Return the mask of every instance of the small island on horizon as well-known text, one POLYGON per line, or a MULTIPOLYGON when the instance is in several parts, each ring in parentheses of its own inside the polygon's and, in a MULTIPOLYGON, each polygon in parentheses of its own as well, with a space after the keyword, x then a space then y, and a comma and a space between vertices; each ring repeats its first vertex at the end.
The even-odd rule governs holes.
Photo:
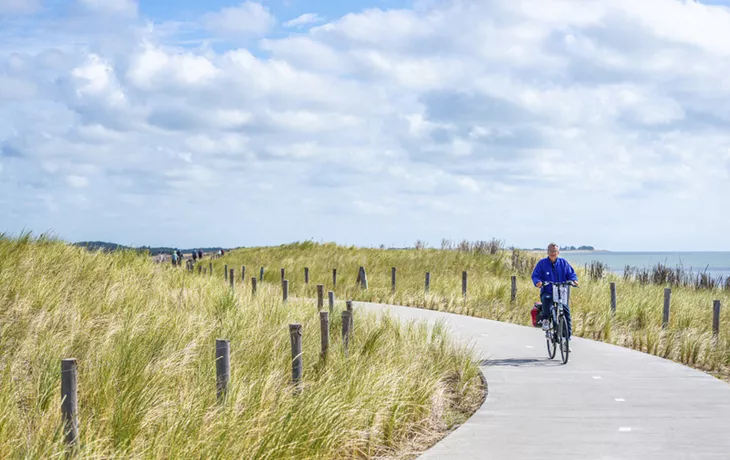
MULTIPOLYGON (((561 252, 586 253, 591 252, 589 253, 598 252, 611 252, 610 250, 604 249, 596 249, 592 246, 584 245, 576 247, 577 246, 559 246, 561 252)), ((546 248, 531 248, 523 250, 530 251, 546 251, 546 248)))

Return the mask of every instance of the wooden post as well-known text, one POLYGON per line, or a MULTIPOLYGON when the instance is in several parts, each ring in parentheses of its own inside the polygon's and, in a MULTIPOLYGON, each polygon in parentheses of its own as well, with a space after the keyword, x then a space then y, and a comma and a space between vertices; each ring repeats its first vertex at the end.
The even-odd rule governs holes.
POLYGON ((283 302, 287 302, 288 298, 289 282, 289 281, 285 279, 282 282, 283 302))
POLYGON ((464 298, 466 298, 467 292, 467 271, 463 271, 462 274, 462 294, 464 298))
POLYGON ((292 363, 292 382, 296 385, 300 383, 302 375, 302 324, 290 324, 289 327, 291 343, 292 363))
POLYGON ((246 268, 247 267, 243 266, 241 268, 241 281, 244 282, 245 282, 245 274, 246 268))
POLYGON ((396 267, 392 267, 391 270, 391 277, 392 293, 395 294, 396 290, 396 267))
POLYGON ((338 269, 334 268, 332 273, 333 279, 333 288, 337 287, 336 286, 337 280, 337 270, 338 269))
POLYGON ((342 336, 344 352, 347 357, 348 354, 349 335, 352 313, 348 310, 346 310, 341 313, 342 325, 342 336))
POLYGON ((260 269, 260 281, 263 282, 264 273, 264 269, 263 265, 260 269))
POLYGON ((317 287, 317 306, 320 311, 323 307, 323 296, 324 298, 323 290, 324 286, 322 284, 318 284, 317 287))
POLYGON ((207 273, 207 268, 203 268, 203 275, 206 275, 207 273))
POLYGON ((209 275, 212 276, 213 274, 213 266, 212 262, 209 262, 209 275))
POLYGON ((198 274, 200 275, 202 271, 202 265, 198 265, 198 274))
POLYGON ((254 294, 255 296, 257 289, 257 279, 256 277, 252 277, 251 279, 252 283, 252 294, 254 294))
POLYGON ((425 279, 425 292, 428 293, 430 288, 430 272, 426 272, 425 279))
POLYGON ((285 277, 285 268, 281 268, 281 278, 282 282, 284 281, 285 277))
POLYGON ((670 314, 671 290, 671 288, 664 288, 664 302, 663 317, 662 328, 666 328, 669 324, 670 314))
POLYGON ((511 275, 511 302, 514 303, 516 302, 517 288, 517 279, 515 275, 511 275))
POLYGON ((224 399, 227 393, 230 374, 230 341, 225 339, 216 339, 215 359, 216 361, 216 378, 217 398, 219 402, 224 399))
POLYGON ((329 311, 320 311, 320 320, 321 342, 321 356, 324 358, 327 354, 329 346, 329 311))
POLYGON ((350 314, 349 319, 350 323, 349 330, 349 335, 352 336, 354 331, 354 319, 353 302, 352 300, 348 300, 347 302, 346 300, 346 309, 350 314))
POLYGON ((367 276, 365 268, 361 266, 360 269, 360 273, 359 277, 362 289, 368 289, 368 285, 367 276))
POLYGON ((334 291, 328 291, 328 301, 329 311, 332 312, 334 311, 334 303, 335 299, 334 295, 334 291))
POLYGON ((308 284, 309 282, 309 269, 308 267, 304 267, 304 272, 305 284, 308 284))
POLYGON ((610 305, 611 311, 611 315, 615 317, 617 300, 616 291, 616 283, 611 281, 610 286, 610 293, 611 307, 610 305))
POLYGON ((235 288, 235 277, 234 272, 236 271, 232 268, 230 269, 229 278, 230 288, 233 289, 235 288))
POLYGON ((224 275, 225 281, 228 281, 228 266, 229 265, 225 264, 224 269, 224 275))
POLYGON ((76 446, 78 442, 78 411, 77 388, 77 363, 75 358, 61 359, 61 393, 62 401, 61 405, 62 417, 64 425, 64 437, 66 444, 72 447, 76 446))
POLYGON ((713 300, 713 334, 716 338, 719 334, 720 316, 721 304, 721 300, 713 300))

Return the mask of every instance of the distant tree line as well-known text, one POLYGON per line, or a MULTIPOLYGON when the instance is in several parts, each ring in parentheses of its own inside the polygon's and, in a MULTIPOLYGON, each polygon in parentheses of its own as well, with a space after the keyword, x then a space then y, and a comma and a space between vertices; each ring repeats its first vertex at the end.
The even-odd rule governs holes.
MULTIPOLYGON (((109 252, 123 250, 130 250, 142 253, 147 253, 152 256, 163 254, 169 254, 177 248, 169 247, 154 247, 146 246, 134 247, 126 246, 114 243, 98 241, 85 241, 74 243, 74 245, 87 248, 89 250, 95 251, 100 250, 104 252, 109 252)), ((184 253, 188 253, 199 249, 205 252, 214 252, 220 250, 220 247, 204 247, 200 248, 179 249, 184 253)))

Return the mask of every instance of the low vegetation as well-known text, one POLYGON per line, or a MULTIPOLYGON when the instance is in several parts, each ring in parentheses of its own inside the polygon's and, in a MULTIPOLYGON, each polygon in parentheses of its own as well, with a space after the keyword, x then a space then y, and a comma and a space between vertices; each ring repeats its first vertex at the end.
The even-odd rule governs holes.
MULTIPOLYGON (((331 353, 321 359, 318 308, 309 298, 282 302, 279 284, 262 282, 255 296, 242 284, 231 290, 220 276, 201 276, 179 267, 158 264, 134 251, 92 252, 42 236, 0 237, 0 405, 0 451, 4 458, 60 458, 64 449, 60 407, 60 359, 77 358, 81 458, 411 458, 466 418, 483 401, 484 389, 476 357, 470 347, 452 342, 443 324, 432 328, 416 323, 401 323, 387 316, 381 319, 356 312, 354 333, 346 357, 339 339, 341 302, 337 303, 331 322, 331 353), (226 401, 216 401, 214 349, 217 337, 231 340, 231 381, 226 401), (288 324, 303 324, 303 378, 299 392, 291 384, 292 365, 288 324)), ((290 260, 286 254, 306 255, 299 248, 258 254, 273 264, 277 253, 293 267, 316 253, 322 269, 334 262, 338 252, 311 247, 308 257, 290 260)), ((236 257, 244 258, 252 254, 241 252, 236 257)))
MULTIPOLYGON (((326 290, 334 290, 337 297, 426 308, 528 325, 530 321, 529 309, 538 298, 538 290, 532 286, 530 275, 539 256, 528 252, 494 248, 499 242, 447 244, 444 249, 429 249, 422 245, 417 249, 370 249, 304 242, 277 247, 239 249, 214 262, 215 277, 222 277, 224 264, 234 267, 240 275, 241 266, 246 266, 250 277, 259 275, 259 267, 265 267, 264 281, 278 289, 280 285, 280 268, 285 268, 293 295, 314 296, 316 284, 323 284, 326 290), (369 285, 366 291, 356 284, 359 266, 365 267, 369 285), (468 293, 465 300, 462 296, 462 271, 468 272, 468 293), (515 303, 511 301, 511 275, 517 276, 517 294, 515 303), (396 267, 396 290, 391 289, 391 267, 396 267), (305 286, 303 268, 309 267, 310 283, 305 286), (333 288, 332 269, 337 269, 338 284, 333 288), (430 272, 430 289, 425 291, 425 275, 430 272)), ((657 355, 705 370, 730 380, 730 317, 723 310, 718 338, 712 334, 713 300, 720 300, 724 310, 730 307, 730 292, 721 286, 680 282, 682 278, 653 275, 647 279, 634 277, 636 273, 621 277, 608 272, 604 267, 593 264, 588 267, 575 267, 581 280, 581 288, 574 289, 571 297, 575 335, 621 345, 657 355), (662 328, 664 287, 672 287, 670 324, 662 328), (610 282, 617 284, 617 310, 614 317, 610 310, 610 282)))

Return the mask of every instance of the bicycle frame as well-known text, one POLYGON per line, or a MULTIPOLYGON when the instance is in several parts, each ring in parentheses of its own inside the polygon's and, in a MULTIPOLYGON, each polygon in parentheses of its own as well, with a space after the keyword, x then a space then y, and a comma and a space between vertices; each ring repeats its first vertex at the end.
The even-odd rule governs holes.
POLYGON ((553 296, 550 319, 552 323, 545 333, 546 339, 548 343, 548 355, 551 360, 554 357, 556 344, 560 344, 560 350, 563 364, 567 363, 570 351, 568 343, 570 338, 565 337, 565 331, 562 330, 561 325, 566 324, 563 320, 565 313, 565 307, 569 306, 570 287, 575 286, 571 280, 567 282, 544 282, 545 285, 551 284, 553 296))
POLYGON ((544 283, 552 285, 553 295, 553 304, 551 310, 552 319, 554 324, 557 325, 560 318, 564 315, 564 311, 562 307, 565 307, 569 305, 570 288, 573 285, 569 282, 563 282, 559 283, 551 282, 544 283))

